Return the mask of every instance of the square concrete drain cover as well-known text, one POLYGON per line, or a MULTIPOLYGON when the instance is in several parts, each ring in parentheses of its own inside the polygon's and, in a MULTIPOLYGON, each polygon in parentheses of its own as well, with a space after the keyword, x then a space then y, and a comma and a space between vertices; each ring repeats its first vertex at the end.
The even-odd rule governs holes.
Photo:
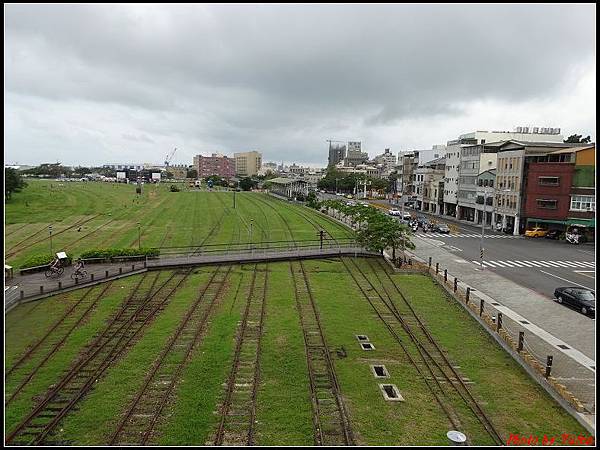
POLYGON ((357 340, 360 341, 367 341, 369 340, 367 335, 356 335, 357 340))
POLYGON ((375 378, 389 378, 389 374, 385 366, 383 365, 370 365, 370 366, 375 378))
POLYGON ((366 342, 361 342, 361 344, 360 344, 362 349, 365 350, 369 351, 370 350, 374 350, 375 348, 373 345, 373 344, 366 342))
POLYGON ((404 399, 400 393, 396 385, 390 384, 379 384, 380 390, 381 390, 386 401, 404 401, 404 399))

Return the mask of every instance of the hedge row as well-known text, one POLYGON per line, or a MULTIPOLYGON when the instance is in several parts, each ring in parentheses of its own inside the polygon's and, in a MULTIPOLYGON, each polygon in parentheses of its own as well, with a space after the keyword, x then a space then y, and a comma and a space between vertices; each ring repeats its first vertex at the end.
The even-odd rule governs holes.
POLYGON ((89 258, 107 258, 125 256, 143 256, 154 257, 159 256, 160 250, 156 248, 143 248, 139 249, 125 248, 111 248, 107 249, 94 249, 84 252, 79 256, 84 259, 89 258))
MULTIPOLYGON (((141 256, 156 257, 160 255, 160 250, 156 248, 143 248, 139 249, 123 248, 112 248, 108 249, 93 249, 85 252, 80 255, 81 259, 92 258, 103 258, 108 259, 112 257, 125 256, 141 256)), ((43 255, 35 255, 27 259, 19 268, 24 269, 50 264, 54 259, 55 256, 51 254, 45 254, 43 255)), ((73 257, 68 255, 67 264, 71 264, 73 257)))
MULTIPOLYGON (((50 264, 54 259, 54 255, 50 254, 43 255, 36 255, 32 256, 25 261, 20 267, 22 269, 33 267, 41 266, 50 264)), ((69 256, 66 263, 71 264, 73 258, 69 256)))

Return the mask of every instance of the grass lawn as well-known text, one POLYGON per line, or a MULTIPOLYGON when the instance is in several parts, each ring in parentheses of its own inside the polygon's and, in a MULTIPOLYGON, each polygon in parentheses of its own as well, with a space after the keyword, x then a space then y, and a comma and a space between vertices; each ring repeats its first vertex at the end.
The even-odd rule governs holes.
POLYGON ((316 227, 305 219, 310 218, 318 226, 322 226, 334 237, 350 237, 350 230, 304 207, 290 204, 261 193, 236 192, 236 209, 233 208, 233 192, 219 191, 210 192, 195 190, 184 185, 182 192, 170 192, 167 184, 144 186, 142 195, 136 196, 134 185, 92 182, 62 182, 39 180, 28 180, 28 186, 20 193, 15 194, 6 207, 5 251, 8 264, 19 267, 31 256, 50 253, 50 238, 48 226, 52 225, 52 251, 63 250, 75 256, 91 248, 124 247, 138 247, 138 221, 140 225, 139 241, 143 247, 165 247, 254 242, 275 241, 289 239, 288 225, 292 230, 292 238, 296 240, 317 239, 316 227))
MULTIPOLYGON (((139 221, 142 245, 165 247, 310 239, 316 239, 320 226, 337 238, 350 237, 349 229, 308 209, 258 193, 235 193, 236 209, 232 208, 234 192, 185 191, 171 194, 167 185, 147 185, 137 198, 134 186, 103 183, 66 183, 33 180, 6 205, 5 247, 9 264, 17 266, 32 255, 49 252, 48 224, 53 226, 52 248, 74 254, 96 247, 137 247, 139 221)), ((370 445, 446 445, 450 422, 405 352, 379 319, 340 259, 306 260, 304 264, 357 444, 370 445), (404 398, 402 402, 385 402, 379 383, 395 384, 404 398), (370 365, 385 364, 390 378, 375 379, 370 365), (376 350, 363 351, 356 338, 358 334, 366 334, 376 350), (344 350, 346 356, 339 356, 337 350, 344 350)), ((385 267, 372 259, 356 260, 382 296, 389 295, 401 311, 404 303, 394 286, 400 288, 460 373, 474 383, 468 386, 505 440, 512 433, 537 436, 588 433, 538 386, 453 299, 425 275, 386 274, 385 267)), ((314 441, 310 392, 304 342, 289 262, 269 263, 264 332, 260 354, 260 378, 256 408, 256 443, 262 445, 312 445, 314 441)), ((219 417, 216 413, 222 401, 224 385, 231 370, 236 334, 245 306, 255 265, 234 265, 222 297, 213 310, 203 338, 183 368, 172 399, 155 428, 150 442, 165 445, 200 445, 211 442, 219 417)), ((148 371, 215 268, 205 267, 195 269, 153 321, 141 332, 135 343, 113 364, 59 426, 61 438, 76 445, 106 444, 122 414, 141 386, 148 371)), ((114 281, 89 315, 43 365, 18 396, 5 407, 6 431, 10 432, 59 378, 133 291, 143 275, 136 275, 114 281)), ((15 307, 5 317, 5 360, 7 368, 40 339, 87 290, 83 289, 15 307)), ((5 380, 5 395, 9 396, 43 358, 65 330, 59 327, 32 358, 5 380)), ((456 407, 464 431, 474 445, 493 443, 463 404, 456 407)), ((399 336, 412 357, 418 353, 408 337, 398 325, 399 336)), ((148 273, 145 287, 155 275, 165 280, 170 272, 148 273)), ((92 288, 90 296, 99 293, 103 285, 92 288)), ((81 315, 84 303, 73 311, 81 315)))

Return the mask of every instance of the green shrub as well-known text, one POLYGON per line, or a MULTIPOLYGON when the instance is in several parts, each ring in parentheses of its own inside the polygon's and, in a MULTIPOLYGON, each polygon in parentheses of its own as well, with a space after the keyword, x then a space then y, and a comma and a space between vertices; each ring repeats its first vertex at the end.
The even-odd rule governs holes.
POLYGON ((143 248, 139 249, 131 248, 109 248, 107 249, 95 249, 89 250, 85 252, 80 255, 82 259, 93 258, 103 258, 107 259, 115 257, 128 256, 139 256, 141 255, 150 257, 154 257, 159 256, 160 250, 156 248, 143 248))
MULTIPOLYGON (((36 255, 32 256, 25 261, 20 267, 22 269, 40 266, 46 265, 51 263, 54 259, 56 255, 50 254, 43 255, 36 255)), ((72 256, 68 256, 67 261, 63 261, 63 265, 66 264, 71 264, 72 260, 72 256)))

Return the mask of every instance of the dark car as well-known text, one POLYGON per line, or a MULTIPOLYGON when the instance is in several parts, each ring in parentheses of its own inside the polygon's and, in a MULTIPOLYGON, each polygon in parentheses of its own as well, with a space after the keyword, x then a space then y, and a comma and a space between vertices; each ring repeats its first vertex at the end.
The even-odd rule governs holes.
POLYGON ((595 292, 589 289, 578 287, 560 287, 555 289, 554 295, 558 302, 559 303, 569 305, 587 315, 595 316, 595 292))
POLYGON ((556 240, 560 238, 561 232, 560 230, 550 230, 544 237, 547 239, 552 239, 556 240))
POLYGON ((450 229, 449 228, 446 224, 441 223, 435 225, 434 230, 435 231, 439 233, 445 234, 449 234, 450 233, 450 229))

